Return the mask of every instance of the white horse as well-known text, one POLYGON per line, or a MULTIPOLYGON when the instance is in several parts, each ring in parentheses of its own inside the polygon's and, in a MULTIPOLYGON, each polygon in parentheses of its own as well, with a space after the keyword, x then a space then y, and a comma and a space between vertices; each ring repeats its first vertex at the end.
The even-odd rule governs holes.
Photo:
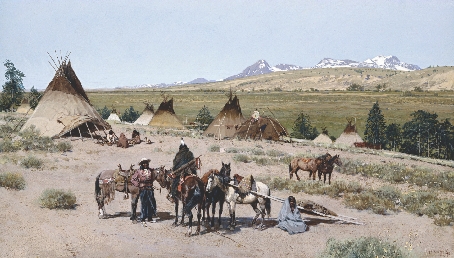
POLYGON ((255 227, 257 228, 264 229, 264 217, 266 214, 270 217, 271 207, 271 199, 262 197, 263 196, 270 196, 270 188, 262 182, 255 181, 258 195, 252 194, 254 193, 241 194, 232 186, 234 181, 232 180, 229 185, 222 182, 222 178, 217 175, 213 174, 209 177, 206 189, 207 193, 208 192, 212 191, 215 187, 219 187, 225 194, 225 200, 229 208, 230 220, 229 224, 230 230, 234 230, 236 225, 235 212, 236 204, 250 204, 256 213, 256 214, 252 222, 253 225, 256 224, 258 218, 261 214, 262 219, 260 224, 255 227), (258 203, 260 205, 260 209, 256 207, 258 203))

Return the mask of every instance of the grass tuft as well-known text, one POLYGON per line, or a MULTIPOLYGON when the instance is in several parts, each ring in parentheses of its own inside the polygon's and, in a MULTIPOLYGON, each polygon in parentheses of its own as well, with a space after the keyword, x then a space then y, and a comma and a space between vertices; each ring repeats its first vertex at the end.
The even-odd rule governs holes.
POLYGON ((387 242, 375 237, 360 237, 360 238, 349 240, 337 240, 331 237, 327 242, 325 250, 318 257, 328 258, 347 257, 389 257, 400 258, 409 257, 405 252, 400 249, 397 245, 387 242))
POLYGON ((42 193, 39 199, 39 202, 42 207, 52 209, 73 209, 76 202, 76 198, 74 194, 70 191, 68 191, 57 189, 47 189, 42 192, 42 193))
POLYGON ((28 157, 23 159, 21 162, 21 166, 25 167, 26 168, 34 168, 39 169, 43 167, 43 161, 39 159, 32 156, 28 156, 28 157))
POLYGON ((26 183, 24 178, 21 174, 17 173, 14 173, 8 172, 6 173, 1 173, 0 176, 0 186, 3 187, 10 189, 21 190, 25 189, 26 183))

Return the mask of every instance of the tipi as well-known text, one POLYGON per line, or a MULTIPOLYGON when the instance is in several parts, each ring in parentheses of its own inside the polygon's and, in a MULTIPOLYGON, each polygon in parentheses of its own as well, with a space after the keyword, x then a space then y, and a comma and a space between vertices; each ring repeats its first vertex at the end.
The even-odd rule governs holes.
POLYGON ((121 123, 121 120, 115 108, 113 108, 108 118, 107 119, 108 122, 115 123, 121 123))
POLYGON ((282 139, 282 137, 288 137, 288 133, 285 127, 284 127, 275 119, 270 117, 264 116, 260 116, 257 110, 253 112, 253 114, 249 120, 247 120, 238 127, 234 137, 246 139, 260 140, 264 139, 277 141, 282 139))
POLYGON ((332 140, 330 138, 327 134, 321 133, 323 134, 318 134, 320 135, 316 137, 313 141, 315 143, 321 143, 328 144, 332 144, 332 140))
POLYGON ((236 96, 232 98, 232 92, 230 91, 229 99, 224 107, 214 119, 213 121, 203 133, 204 136, 213 136, 219 139, 228 138, 232 138, 236 131, 235 127, 236 128, 246 121, 246 120, 242 114, 240 105, 239 100, 236 96))
POLYGON ((18 113, 25 114, 29 113, 32 110, 29 104, 29 103, 28 99, 24 98, 21 103, 21 105, 17 108, 16 112, 18 113))
POLYGON ((173 106, 173 98, 167 101, 167 96, 166 98, 165 96, 163 101, 154 115, 149 124, 150 126, 164 128, 185 129, 184 125, 182 123, 177 117, 174 111, 173 106))
POLYGON ((357 132, 355 124, 351 124, 353 119, 349 118, 348 120, 347 118, 348 123, 342 134, 336 139, 335 144, 339 144, 347 146, 351 146, 353 147, 355 142, 363 142, 363 141, 357 132))
POLYGON ((330 144, 334 143, 333 142, 329 136, 328 137, 328 132, 325 126, 323 129, 322 127, 322 133, 317 136, 313 141, 315 143, 330 144))
POLYGON ((42 136, 55 137, 72 136, 91 137, 96 131, 109 129, 112 127, 106 122, 105 122, 96 110, 90 103, 88 98, 80 82, 71 66, 71 61, 66 62, 68 56, 63 59, 59 60, 59 66, 51 82, 50 82, 34 112, 21 129, 22 131, 33 125, 39 130, 42 136))
POLYGON ((148 125, 152 119, 154 115, 154 106, 148 103, 143 103, 146 105, 144 110, 140 116, 133 124, 142 125, 148 125))

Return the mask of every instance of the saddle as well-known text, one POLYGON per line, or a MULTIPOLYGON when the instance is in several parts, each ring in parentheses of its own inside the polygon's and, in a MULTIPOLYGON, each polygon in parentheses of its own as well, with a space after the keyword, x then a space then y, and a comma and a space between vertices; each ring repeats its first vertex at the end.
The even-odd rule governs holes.
POLYGON ((193 177, 196 175, 190 174, 192 175, 187 175, 183 177, 180 178, 180 181, 177 188, 179 192, 180 191, 181 193, 181 189, 182 185, 186 179, 191 178, 189 177, 193 177))

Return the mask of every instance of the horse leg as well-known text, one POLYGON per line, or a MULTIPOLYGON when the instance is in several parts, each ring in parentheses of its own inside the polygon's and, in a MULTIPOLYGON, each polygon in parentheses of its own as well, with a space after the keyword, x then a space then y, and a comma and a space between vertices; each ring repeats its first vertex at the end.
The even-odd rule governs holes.
POLYGON ((229 224, 230 230, 234 231, 236 224, 235 213, 235 209, 236 203, 234 202, 227 202, 227 203, 229 207, 230 220, 229 224))
MULTIPOLYGON (((193 215, 191 210, 188 215, 189 222, 188 226, 188 230, 186 234, 186 236, 191 236, 192 232, 192 223, 193 215)), ((184 211, 183 211, 182 214, 183 217, 186 212, 184 211)), ((184 205, 183 206, 184 208, 184 205)))
MULTIPOLYGON (((257 220, 261 213, 261 210, 257 208, 257 202, 252 203, 250 204, 255 212, 256 212, 256 214, 252 221, 252 225, 254 228, 254 226, 257 222, 257 220)), ((255 228, 259 228, 257 227, 259 226, 255 227, 255 228)))
POLYGON ((137 215, 136 214, 137 207, 139 196, 138 194, 132 194, 131 201, 131 212, 130 221, 131 219, 134 223, 137 219, 137 215))
POLYGON ((179 225, 178 224, 178 201, 179 203, 178 199, 175 199, 175 220, 173 224, 175 226, 179 225))
POLYGON ((223 201, 222 199, 219 203, 220 207, 219 207, 218 222, 220 228, 222 225, 221 221, 221 217, 223 210, 224 199, 223 201))
POLYGON ((186 202, 182 201, 182 212, 180 224, 182 226, 184 226, 184 220, 185 214, 184 210, 186 205, 186 202))
POLYGON ((299 182, 300 178, 297 173, 299 169, 298 167, 297 167, 294 173, 295 173, 296 177, 299 182))
POLYGON ((326 181, 326 173, 324 173, 324 185, 326 181))
POLYGON ((331 173, 327 174, 329 175, 329 184, 330 186, 331 173))
POLYGON ((215 212, 216 206, 216 202, 213 201, 212 204, 212 208, 211 206, 212 210, 212 216, 210 220, 210 226, 213 227, 214 227, 215 212))
POLYGON ((197 215, 198 222, 196 234, 200 234, 200 230, 201 216, 201 212, 202 204, 200 203, 198 204, 197 215))

